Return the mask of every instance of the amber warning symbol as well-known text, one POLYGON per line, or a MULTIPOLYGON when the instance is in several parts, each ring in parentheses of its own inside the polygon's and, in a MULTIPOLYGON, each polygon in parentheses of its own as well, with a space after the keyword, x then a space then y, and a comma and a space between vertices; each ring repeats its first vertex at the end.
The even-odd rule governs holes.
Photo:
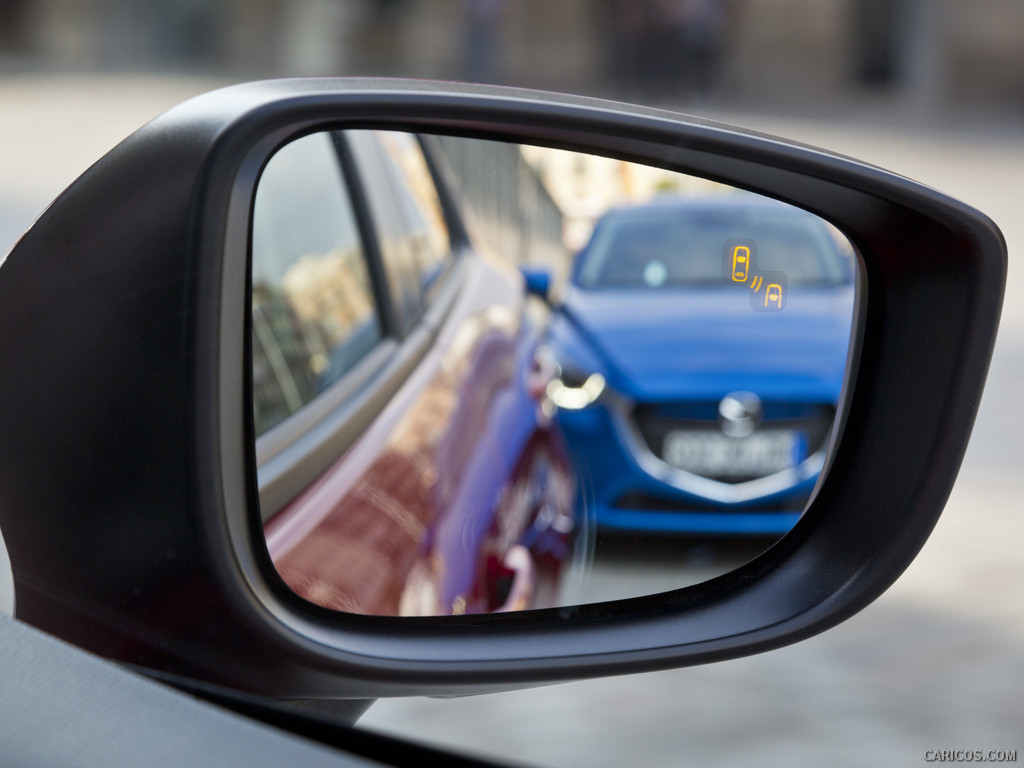
POLYGON ((755 240, 748 238, 731 238, 725 242, 722 254, 722 281, 728 285, 746 287, 749 291, 750 306, 755 310, 762 312, 778 312, 785 308, 788 294, 788 281, 784 272, 778 271, 762 271, 757 264, 757 253, 755 240))
POLYGON ((726 241, 722 256, 722 281, 731 285, 746 285, 751 278, 756 272, 756 247, 753 240, 733 238, 726 241))
POLYGON ((785 308, 788 295, 788 281, 784 272, 773 271, 765 272, 754 277, 750 284, 750 304, 755 311, 766 312, 779 312, 785 308))
POLYGON ((746 282, 750 269, 750 251, 749 247, 743 246, 737 246, 733 249, 732 258, 732 280, 735 282, 746 282))

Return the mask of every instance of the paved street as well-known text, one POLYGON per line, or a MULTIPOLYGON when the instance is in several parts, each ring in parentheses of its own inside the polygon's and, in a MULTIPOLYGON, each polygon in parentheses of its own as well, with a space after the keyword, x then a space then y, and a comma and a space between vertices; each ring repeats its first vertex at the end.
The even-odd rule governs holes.
MULTIPOLYGON (((1024 501, 1024 416, 1020 407, 1024 362, 1024 273, 1012 259, 1024 249, 1024 129, 977 127, 931 132, 862 117, 855 125, 728 114, 723 119, 832 149, 908 175, 959 197, 991 215, 1007 235, 1011 253, 1010 283, 1003 327, 972 446, 948 508, 921 556, 883 598, 841 627, 795 646, 755 657, 704 667, 455 700, 406 699, 379 702, 363 718, 363 726, 470 750, 516 763, 594 768, 627 765, 901 766, 921 764, 928 749, 1017 749, 1024 761, 1024 501)), ((60 189, 120 138, 164 108, 212 84, 198 81, 45 81, 0 79, 0 259, 13 239, 60 189)))

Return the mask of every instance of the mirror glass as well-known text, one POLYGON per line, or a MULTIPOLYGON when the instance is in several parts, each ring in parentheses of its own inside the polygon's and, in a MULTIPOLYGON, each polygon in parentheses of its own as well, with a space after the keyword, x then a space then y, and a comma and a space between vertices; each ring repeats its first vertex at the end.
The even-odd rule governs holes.
POLYGON ((366 129, 311 134, 285 145, 269 160, 257 186, 251 231, 252 393, 261 511, 269 554, 284 582, 302 598, 330 609, 374 615, 443 615, 529 609, 641 596, 697 583, 745 564, 792 528, 807 506, 823 468, 840 401, 849 352, 859 264, 850 243, 831 224, 792 206, 703 179, 589 154, 471 139, 366 129))

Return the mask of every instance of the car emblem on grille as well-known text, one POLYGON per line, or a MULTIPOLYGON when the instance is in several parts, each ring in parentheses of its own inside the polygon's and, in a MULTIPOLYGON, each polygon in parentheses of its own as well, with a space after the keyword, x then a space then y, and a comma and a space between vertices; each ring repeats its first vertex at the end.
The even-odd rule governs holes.
POLYGON ((744 437, 750 435, 755 429, 762 416, 762 404, 760 399, 755 393, 742 391, 728 394, 721 401, 719 405, 719 412, 722 431, 729 437, 744 437))

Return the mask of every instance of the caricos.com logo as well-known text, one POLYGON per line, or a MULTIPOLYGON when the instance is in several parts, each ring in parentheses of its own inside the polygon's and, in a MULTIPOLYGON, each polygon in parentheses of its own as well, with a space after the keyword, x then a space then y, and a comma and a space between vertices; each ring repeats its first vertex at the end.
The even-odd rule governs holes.
POLYGON ((975 750, 955 749, 953 750, 926 750, 924 757, 925 761, 930 762, 1017 762, 1017 750, 975 750))

